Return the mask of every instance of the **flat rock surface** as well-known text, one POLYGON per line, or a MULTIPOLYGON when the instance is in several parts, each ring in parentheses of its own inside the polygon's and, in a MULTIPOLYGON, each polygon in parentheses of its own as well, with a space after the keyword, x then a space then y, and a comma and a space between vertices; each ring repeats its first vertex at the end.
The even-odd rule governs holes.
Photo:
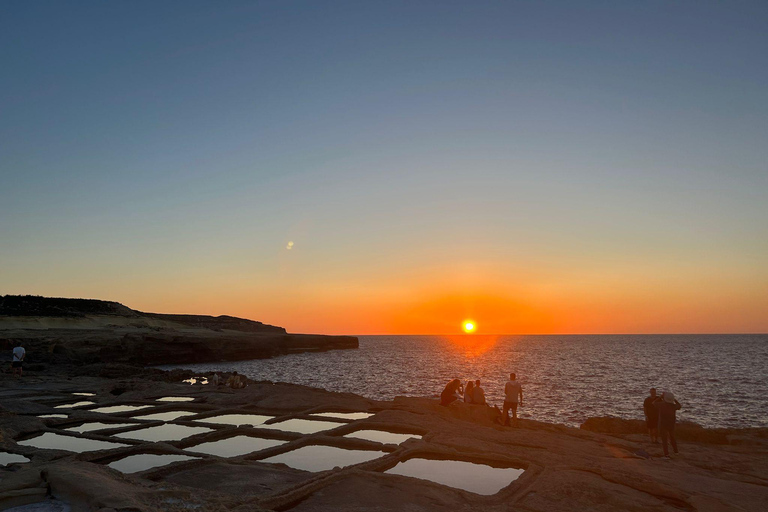
MULTIPOLYGON (((768 509, 768 450, 762 430, 717 431, 716 435, 696 429, 695 441, 680 441, 680 454, 664 461, 661 448, 623 423, 612 432, 613 421, 591 421, 590 426, 600 432, 521 420, 519 429, 497 425, 491 408, 463 404, 441 407, 434 398, 400 398, 387 402, 294 385, 249 381, 245 389, 234 390, 220 386, 181 383, 175 373, 160 374, 135 368, 132 376, 115 379, 69 373, 32 374, 21 379, 0 373, 0 450, 29 457, 30 461, 0 468, 0 509, 35 504, 50 505, 54 497, 75 511, 123 510, 142 511, 220 510, 417 511, 447 510, 522 511, 619 510, 648 511, 756 511, 768 509), (58 433, 85 422, 136 423, 130 417, 179 410, 194 413, 167 423, 198 427, 194 419, 215 414, 258 414, 273 417, 268 423, 311 418, 314 412, 373 412, 367 419, 332 421, 329 430, 308 435, 246 425, 211 425, 211 430, 185 438, 159 442, 121 439, 127 446, 78 454, 19 445, 19 441, 48 432, 58 433), (423 479, 383 473, 401 461, 416 457, 525 469, 521 476, 492 495, 486 496, 423 479), (262 461, 309 444, 381 452, 371 461, 314 473, 262 461), (194 445, 242 435, 282 440, 281 444, 230 459, 192 453, 194 445), (195 455, 195 460, 186 460, 125 475, 106 465, 115 460, 139 453, 195 455), (343 435, 363 428, 422 436, 392 446, 343 435), (102 414, 91 409, 121 404, 151 406, 134 413, 102 414), (74 409, 53 409, 60 403, 78 401, 80 392, 93 392, 93 404, 74 409), (189 397, 195 400, 179 403, 156 401, 162 396, 189 397), (41 419, 35 415, 65 412, 68 417, 41 419)), ((67 433, 82 439, 116 441, 112 435, 137 427, 129 426, 102 433, 67 433)), ((143 421, 146 426, 163 425, 161 421, 143 421)))

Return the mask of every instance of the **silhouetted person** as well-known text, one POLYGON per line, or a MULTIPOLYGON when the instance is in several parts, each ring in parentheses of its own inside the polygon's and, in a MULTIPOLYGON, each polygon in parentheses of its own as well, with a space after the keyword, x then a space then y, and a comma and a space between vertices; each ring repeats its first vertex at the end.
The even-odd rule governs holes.
POLYGON ((471 380, 469 381, 468 381, 465 387, 464 396, 464 402, 469 404, 473 403, 473 399, 474 395, 473 394, 474 384, 471 380))
POLYGON ((453 379, 447 384, 445 388, 441 394, 441 405, 447 406, 458 399, 461 398, 460 394, 463 393, 463 385, 459 379, 453 379))
POLYGON ((20 343, 12 350, 12 369, 13 375, 17 375, 21 378, 23 371, 23 362, 25 358, 26 354, 25 348, 24 348, 22 343, 20 343))
POLYGON ((512 411, 514 426, 517 426, 517 411, 518 405, 522 406, 523 402, 523 397, 522 386, 516 379, 516 373, 510 373, 510 380, 505 383, 505 398, 503 408, 504 421, 505 425, 510 425, 509 411, 512 411))
POLYGON ((650 396, 645 399, 643 404, 643 408, 646 419, 646 425, 648 429, 651 442, 658 443, 658 410, 654 405, 655 402, 661 399, 661 398, 657 396, 655 388, 650 388, 650 396))
POLYGON ((662 442, 664 454, 665 458, 669 459, 667 440, 668 437, 672 446, 674 453, 678 454, 678 449, 674 433, 676 421, 676 411, 682 408, 671 392, 666 391, 662 393, 661 400, 654 402, 654 406, 658 411, 658 427, 662 442))
POLYGON ((481 405, 486 405, 486 401, 484 389, 481 386, 479 378, 475 383, 472 396, 473 398, 471 403, 481 405))

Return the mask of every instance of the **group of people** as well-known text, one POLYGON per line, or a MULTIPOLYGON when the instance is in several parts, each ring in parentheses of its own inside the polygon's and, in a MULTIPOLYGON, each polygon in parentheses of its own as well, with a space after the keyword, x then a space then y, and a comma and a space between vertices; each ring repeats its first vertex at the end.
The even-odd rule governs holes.
POLYGON ((646 419, 646 424, 651 442, 658 444, 660 436, 662 441, 664 456, 669 460, 668 440, 675 454, 679 453, 674 433, 676 421, 676 411, 681 409, 681 405, 675 398, 673 393, 669 391, 665 391, 658 397, 656 388, 650 388, 649 395, 644 401, 643 408, 646 419))
MULTIPOLYGON (((462 401, 469 404, 489 406, 486 400, 485 391, 482 387, 480 379, 473 381, 467 381, 466 386, 458 379, 453 379, 446 386, 441 394, 441 405, 446 406, 462 401)), ((511 373, 504 387, 505 399, 503 405, 503 411, 499 410, 498 406, 493 407, 499 411, 499 415, 503 420, 503 424, 507 426, 512 425, 517 426, 517 412, 518 406, 522 406, 523 398, 522 386, 517 379, 515 373, 511 373), (509 414, 511 410, 512 415, 511 422, 509 414)))

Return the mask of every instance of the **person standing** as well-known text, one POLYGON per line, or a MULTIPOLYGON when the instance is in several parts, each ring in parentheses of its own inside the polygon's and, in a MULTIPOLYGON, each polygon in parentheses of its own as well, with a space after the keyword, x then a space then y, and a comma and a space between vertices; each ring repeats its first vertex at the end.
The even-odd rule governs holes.
POLYGON ((681 409, 681 405, 670 391, 666 391, 662 393, 661 400, 657 400, 654 404, 658 411, 658 428, 661 438, 663 447, 664 455, 666 459, 670 458, 667 444, 668 438, 675 454, 679 453, 674 433, 676 421, 676 411, 681 409))
POLYGON ((646 424, 649 434, 650 439, 652 443, 658 443, 658 410, 653 404, 661 398, 657 396, 656 388, 651 388, 649 392, 651 394, 644 401, 643 408, 646 419, 646 424))
POLYGON ((521 384, 516 379, 516 374, 511 372, 509 379, 505 385, 505 398, 503 406, 504 424, 510 426, 509 410, 512 411, 514 426, 517 426, 517 411, 518 405, 523 406, 523 393, 521 384))
POLYGON ((23 362, 25 358, 26 354, 25 348, 21 342, 12 350, 12 370, 14 375, 22 376, 23 368, 23 362))

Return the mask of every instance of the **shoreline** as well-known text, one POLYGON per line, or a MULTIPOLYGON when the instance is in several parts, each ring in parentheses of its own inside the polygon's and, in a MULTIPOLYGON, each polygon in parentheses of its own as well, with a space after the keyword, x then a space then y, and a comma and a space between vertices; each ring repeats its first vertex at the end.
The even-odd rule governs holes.
MULTIPOLYGON (((611 509, 636 509, 641 505, 652 510, 755 510, 768 499, 768 429, 739 429, 728 437, 685 440, 682 430, 679 436, 681 455, 671 461, 660 460, 660 448, 647 442, 647 437, 630 432, 602 432, 522 419, 520 429, 493 425, 484 407, 464 405, 441 407, 435 399, 399 397, 387 402, 293 384, 249 381, 247 387, 239 390, 180 382, 195 372, 143 369, 122 365, 104 365, 101 376, 62 371, 43 376, 32 373, 18 381, 5 374, 0 379, 2 450, 29 457, 32 461, 0 469, 0 507, 48 500, 50 495, 82 510, 133 508, 140 510, 185 510, 194 505, 200 510, 353 510, 369 503, 396 511, 408 504, 419 504, 423 510, 457 509, 468 504, 490 510, 506 510, 513 504, 527 510, 575 510, 609 505, 611 509), (522 475, 494 494, 486 496, 424 480, 383 473, 400 462, 414 458, 445 459, 523 469, 522 475), (315 445, 382 453, 373 459, 348 467, 309 472, 260 460, 315 445), (119 441, 129 446, 78 454, 38 449, 17 444, 45 432, 92 440, 119 441), (327 421, 327 430, 304 434, 260 426, 217 425, 197 420, 221 414, 269 415, 271 425, 290 420, 327 421), (285 442, 277 446, 231 458, 195 453, 192 445, 235 437, 244 436, 285 442), (111 461, 140 453, 199 457, 133 474, 123 474, 107 466, 111 461), (206 427, 210 430, 183 439, 149 443, 114 436, 163 424, 177 427, 206 427), (196 415, 163 422, 133 419, 138 413, 107 414, 91 410, 116 404, 144 406, 153 413, 187 410, 196 415), (362 428, 422 435, 399 444, 384 444, 344 436, 362 428), (103 432, 76 434, 63 430, 84 422, 115 422, 132 424, 103 432), (353 420, 319 417, 313 412, 365 412, 373 416, 353 420), (157 402, 162 395, 192 398, 191 402, 157 402), (54 407, 77 401, 96 402, 68 410, 54 407), (68 414, 67 418, 37 418, 37 414, 68 414), (96 393, 91 398, 71 393, 96 393)), ((594 428, 613 429, 610 421, 602 421, 594 428)))

